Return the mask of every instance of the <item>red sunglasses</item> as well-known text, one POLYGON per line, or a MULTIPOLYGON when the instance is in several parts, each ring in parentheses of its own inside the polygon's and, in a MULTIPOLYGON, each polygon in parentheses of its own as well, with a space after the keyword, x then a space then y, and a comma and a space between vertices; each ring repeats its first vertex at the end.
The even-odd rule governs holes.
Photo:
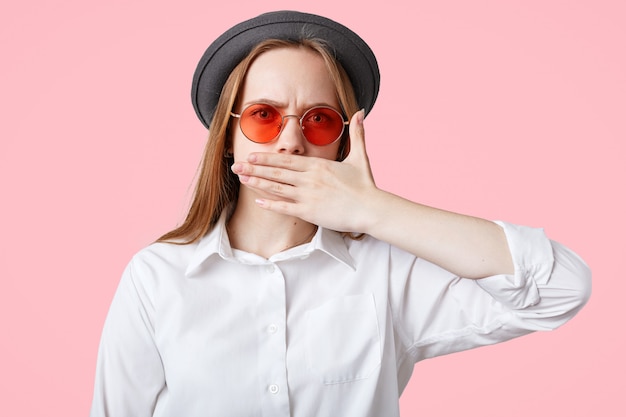
POLYGON ((248 139, 256 143, 269 143, 275 140, 280 134, 284 126, 284 119, 288 117, 294 117, 298 118, 303 135, 309 143, 319 146, 324 146, 333 143, 341 137, 348 122, 344 120, 342 115, 332 107, 318 106, 308 109, 301 117, 296 115, 282 115, 274 106, 264 103, 254 103, 245 108, 241 114, 231 112, 231 116, 238 118, 241 131, 248 139))

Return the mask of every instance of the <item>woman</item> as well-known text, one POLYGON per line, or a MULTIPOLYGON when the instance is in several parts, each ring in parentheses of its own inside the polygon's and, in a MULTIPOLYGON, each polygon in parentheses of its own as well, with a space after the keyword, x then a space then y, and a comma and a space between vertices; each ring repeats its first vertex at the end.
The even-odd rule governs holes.
POLYGON ((378 68, 370 48, 355 34, 336 22, 317 16, 293 12, 276 12, 254 18, 230 29, 209 47, 195 73, 192 95, 197 114, 210 133, 194 198, 185 223, 133 257, 123 276, 106 321, 99 354, 92 416, 398 416, 398 397, 409 380, 415 361, 502 341, 534 331, 556 328, 572 317, 585 303, 590 293, 590 273, 580 258, 558 243, 549 241, 541 230, 487 221, 427 207, 379 190, 374 183, 365 152, 363 118, 372 107, 378 91, 378 68))

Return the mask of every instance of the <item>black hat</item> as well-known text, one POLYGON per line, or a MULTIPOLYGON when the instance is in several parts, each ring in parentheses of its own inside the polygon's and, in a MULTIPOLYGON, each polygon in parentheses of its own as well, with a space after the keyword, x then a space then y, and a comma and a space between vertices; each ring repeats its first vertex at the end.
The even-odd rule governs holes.
POLYGON ((295 41, 314 38, 323 40, 335 57, 344 68, 352 83, 359 106, 365 109, 366 115, 372 109, 379 90, 380 76, 376 59, 371 49, 358 35, 346 27, 330 19, 316 15, 292 11, 279 11, 264 14, 238 24, 224 33, 211 44, 202 56, 194 74, 191 93, 193 106, 201 122, 208 128, 214 113, 222 88, 231 72, 248 54, 257 44, 268 39, 275 39, 295 41))

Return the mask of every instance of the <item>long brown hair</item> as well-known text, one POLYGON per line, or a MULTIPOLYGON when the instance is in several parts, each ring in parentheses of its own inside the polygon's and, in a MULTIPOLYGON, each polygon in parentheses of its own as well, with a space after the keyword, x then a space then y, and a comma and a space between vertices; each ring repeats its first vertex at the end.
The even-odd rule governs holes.
MULTIPOLYGON (((167 242, 177 244, 189 244, 197 241, 213 228, 223 211, 230 205, 234 206, 238 197, 240 183, 237 176, 229 169, 233 162, 232 156, 224 155, 230 146, 230 113, 237 101, 247 71, 254 59, 264 52, 273 49, 306 47, 320 54, 336 87, 338 99, 345 116, 349 119, 359 110, 351 82, 345 71, 333 56, 322 40, 312 39, 293 41, 271 39, 259 43, 233 70, 224 85, 209 128, 209 133, 189 211, 182 225, 160 237, 156 242, 167 242)), ((349 138, 346 130, 342 138, 337 159, 342 160, 349 153, 349 138)))

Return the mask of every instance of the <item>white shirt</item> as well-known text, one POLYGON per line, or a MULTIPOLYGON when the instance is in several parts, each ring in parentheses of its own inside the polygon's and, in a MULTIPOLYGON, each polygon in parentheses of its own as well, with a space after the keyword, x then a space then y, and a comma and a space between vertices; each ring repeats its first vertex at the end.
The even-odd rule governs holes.
POLYGON ((310 243, 287 250, 267 259, 231 248, 222 218, 215 228, 196 244, 182 245, 156 243, 139 252, 125 270, 105 323, 99 353, 91 416, 130 417, 290 416, 295 417, 324 416, 370 417, 399 416, 398 398, 410 378, 415 361, 507 340, 532 331, 554 329, 572 317, 585 303, 590 293, 590 272, 582 260, 567 248, 546 238, 541 230, 499 223, 504 228, 514 260, 516 274, 494 276, 479 280, 463 279, 410 254, 368 236, 358 242, 321 227, 310 243))

